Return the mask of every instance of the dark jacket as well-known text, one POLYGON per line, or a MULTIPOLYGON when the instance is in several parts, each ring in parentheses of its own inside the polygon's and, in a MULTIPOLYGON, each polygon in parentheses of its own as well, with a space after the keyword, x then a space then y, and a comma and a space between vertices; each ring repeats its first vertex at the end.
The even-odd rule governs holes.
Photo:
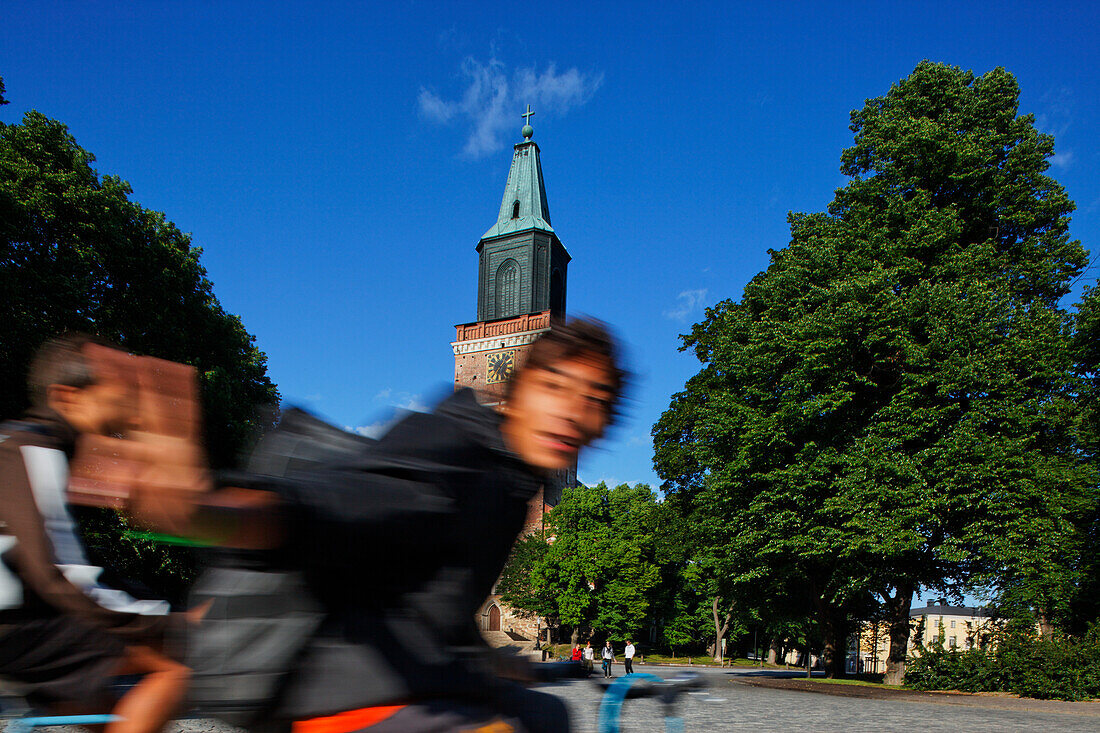
POLYGON ((492 698, 495 680, 486 658, 488 651, 472 618, 495 582, 524 523, 527 505, 542 481, 502 444, 499 414, 478 404, 472 392, 463 390, 444 401, 430 414, 410 414, 378 441, 342 464, 292 475, 282 488, 291 529, 290 550, 328 614, 321 631, 308 647, 283 696, 279 717, 300 719, 369 706, 443 697, 492 698))
POLYGON ((73 453, 77 432, 59 415, 50 409, 38 408, 28 412, 24 419, 0 424, 0 535, 6 536, 4 545, 15 545, 3 553, 2 561, 7 569, 14 572, 22 586, 22 604, 0 610, 0 623, 6 624, 58 614, 69 614, 87 625, 105 629, 128 640, 147 641, 158 638, 166 629, 168 616, 147 616, 110 610, 97 604, 78 587, 69 582, 56 565, 55 549, 50 540, 30 482, 30 460, 59 461, 67 464, 73 453))

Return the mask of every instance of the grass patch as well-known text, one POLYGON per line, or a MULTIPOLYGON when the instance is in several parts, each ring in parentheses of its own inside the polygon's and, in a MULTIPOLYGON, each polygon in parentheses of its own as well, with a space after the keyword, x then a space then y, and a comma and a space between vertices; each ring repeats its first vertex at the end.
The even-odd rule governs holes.
POLYGON ((830 684, 873 687, 883 689, 893 689, 897 690, 906 689, 898 685, 887 685, 882 682, 883 675, 859 675, 852 678, 831 679, 818 677, 810 678, 812 682, 830 684))
MULTIPOLYGON (((724 664, 713 660, 709 655, 687 657, 683 656, 672 657, 671 655, 657 654, 646 654, 644 658, 645 663, 656 664, 691 664, 697 666, 723 666, 752 667, 759 666, 759 662, 743 658, 726 659, 724 664)), ((774 668, 771 664, 764 667, 774 668)))

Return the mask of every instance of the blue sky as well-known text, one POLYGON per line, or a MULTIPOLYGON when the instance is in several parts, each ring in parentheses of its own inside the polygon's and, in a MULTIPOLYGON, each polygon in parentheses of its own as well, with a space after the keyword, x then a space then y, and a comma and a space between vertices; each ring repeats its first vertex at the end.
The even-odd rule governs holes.
POLYGON ((567 309, 611 322, 626 342, 637 377, 624 421, 579 466, 583 482, 658 482, 651 466, 650 427, 699 364, 677 350, 679 339, 713 302, 740 297, 744 285, 788 239, 787 211, 822 211, 845 179, 838 173, 840 151, 851 143, 849 112, 882 93, 925 58, 983 72, 1004 65, 1022 86, 1021 108, 1057 139, 1052 170, 1078 205, 1071 232, 1092 250, 1100 227, 1100 109, 1100 11, 1090 3, 924 3, 908 10, 895 3, 609 3, 298 3, 16 2, 0 1, 0 68, 11 104, 0 109, 0 121, 15 122, 30 108, 66 122, 82 146, 97 155, 96 169, 131 181, 136 201, 165 213, 204 250, 203 261, 224 308, 240 316, 269 358, 269 371, 288 403, 306 406, 344 426, 368 428, 387 420, 394 408, 428 406, 451 388, 453 325, 476 319, 477 240, 495 220, 524 106, 531 103, 555 230, 571 255, 567 309))

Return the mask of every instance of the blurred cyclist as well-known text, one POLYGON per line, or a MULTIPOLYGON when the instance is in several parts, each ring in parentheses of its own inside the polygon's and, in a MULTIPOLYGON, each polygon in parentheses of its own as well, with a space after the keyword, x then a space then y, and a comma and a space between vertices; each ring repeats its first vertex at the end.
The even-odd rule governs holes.
POLYGON ((136 385, 112 365, 112 360, 92 358, 113 351, 82 336, 51 341, 41 349, 30 371, 30 388, 33 406, 23 420, 0 424, 0 638, 0 677, 15 681, 31 702, 61 713, 113 711, 121 719, 106 726, 107 733, 151 733, 163 727, 178 707, 186 688, 188 669, 158 651, 169 620, 166 603, 137 600, 95 582, 101 569, 89 565, 68 507, 69 463, 78 440, 111 439, 132 429, 136 411, 136 385), (142 674, 140 682, 117 700, 109 689, 114 676, 142 674))
MULTIPOLYGON (((326 614, 321 630, 308 645, 283 692, 275 717, 292 723, 295 733, 488 730, 505 731, 568 731, 568 711, 557 698, 504 681, 475 624, 474 614, 496 581, 525 522, 528 501, 554 473, 574 466, 580 450, 600 436, 613 419, 624 376, 614 341, 602 324, 584 319, 556 325, 532 345, 527 362, 510 378, 503 405, 496 411, 480 405, 470 390, 457 391, 428 414, 411 414, 370 447, 342 465, 292 476, 279 487, 287 533, 285 548, 296 557, 326 614)), ((528 670, 516 659, 511 677, 523 679, 528 670)), ((264 480, 257 476, 253 487, 264 488, 264 480)))

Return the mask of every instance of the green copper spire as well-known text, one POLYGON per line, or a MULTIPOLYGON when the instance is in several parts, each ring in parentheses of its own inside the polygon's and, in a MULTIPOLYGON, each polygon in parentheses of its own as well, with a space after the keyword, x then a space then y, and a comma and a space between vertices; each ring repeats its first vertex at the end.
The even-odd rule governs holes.
MULTIPOLYGON (((484 235, 483 240, 525 230, 534 229, 551 233, 554 231, 551 225, 541 166, 539 148, 531 139, 535 130, 527 123, 521 131, 526 140, 514 146, 514 153, 497 221, 484 235)), ((527 111, 521 115, 527 122, 534 113, 527 104, 527 111)))
MULTIPOLYGON (((476 248, 479 255, 478 321, 488 321, 548 311, 561 317, 565 310, 567 268, 570 258, 551 225, 538 145, 531 140, 535 132, 529 123, 521 128, 525 141, 516 144, 497 221, 483 236, 476 248)), ((534 113, 529 106, 522 115, 526 124, 534 113)))

